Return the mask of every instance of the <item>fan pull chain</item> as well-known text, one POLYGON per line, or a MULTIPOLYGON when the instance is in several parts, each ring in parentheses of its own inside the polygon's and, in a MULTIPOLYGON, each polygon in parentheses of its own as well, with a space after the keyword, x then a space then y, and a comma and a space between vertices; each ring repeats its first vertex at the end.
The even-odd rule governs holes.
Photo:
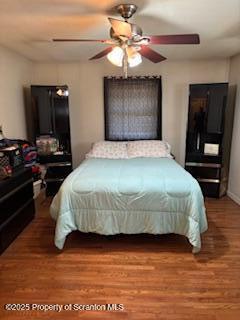
POLYGON ((128 75, 128 58, 126 49, 124 49, 124 52, 123 65, 124 78, 127 79, 128 75))

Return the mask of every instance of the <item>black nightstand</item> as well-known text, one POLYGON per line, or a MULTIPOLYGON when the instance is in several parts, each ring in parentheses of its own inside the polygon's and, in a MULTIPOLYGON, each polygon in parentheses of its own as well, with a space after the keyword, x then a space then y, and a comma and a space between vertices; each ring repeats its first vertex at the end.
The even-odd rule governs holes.
POLYGON ((64 180, 72 171, 72 158, 71 154, 64 154, 60 155, 56 155, 40 156, 39 159, 40 164, 41 164, 45 165, 46 169, 45 181, 46 183, 46 196, 54 196, 58 191, 61 185, 64 180))

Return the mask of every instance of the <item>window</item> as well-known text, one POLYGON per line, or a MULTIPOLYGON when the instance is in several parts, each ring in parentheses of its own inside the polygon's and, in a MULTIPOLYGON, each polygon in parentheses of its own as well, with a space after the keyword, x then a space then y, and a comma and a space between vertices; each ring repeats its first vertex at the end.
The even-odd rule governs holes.
POLYGON ((105 117, 105 140, 133 140, 156 139, 161 139, 161 77, 134 77, 125 79, 123 78, 108 78, 104 78, 104 95, 105 117))

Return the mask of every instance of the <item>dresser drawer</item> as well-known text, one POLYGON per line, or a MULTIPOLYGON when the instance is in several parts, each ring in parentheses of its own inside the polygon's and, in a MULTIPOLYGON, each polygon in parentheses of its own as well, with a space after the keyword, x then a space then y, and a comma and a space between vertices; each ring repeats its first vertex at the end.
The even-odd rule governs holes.
POLYGON ((46 196, 54 196, 58 191, 63 181, 63 180, 58 179, 60 180, 55 179, 57 180, 51 180, 47 181, 46 196))
POLYGON ((220 176, 221 168, 204 167, 190 166, 186 166, 185 168, 191 175, 197 179, 197 178, 214 179, 220 179, 220 176))
POLYGON ((47 179, 56 178, 64 178, 68 176, 72 171, 72 167, 70 166, 51 166, 47 168, 47 172, 45 177, 46 181, 47 179))
POLYGON ((0 199, 0 225, 6 221, 8 219, 21 207, 28 201, 33 198, 33 183, 31 178, 30 178, 22 184, 21 185, 16 187, 12 190, 6 195, 0 199))
POLYGON ((19 170, 15 172, 14 173, 11 177, 0 181, 0 202, 2 198, 10 193, 15 189, 22 185, 23 184, 28 180, 32 179, 32 173, 31 169, 26 169, 22 170, 19 170))
POLYGON ((7 220, 2 224, 0 226, 0 253, 2 253, 6 248, 17 236, 34 217, 35 209, 34 201, 35 200, 31 199, 28 201, 20 208, 7 220))
POLYGON ((220 192, 220 182, 214 181, 214 180, 207 182, 207 180, 201 179, 198 180, 198 181, 201 188, 202 192, 205 197, 208 197, 219 198, 220 192))

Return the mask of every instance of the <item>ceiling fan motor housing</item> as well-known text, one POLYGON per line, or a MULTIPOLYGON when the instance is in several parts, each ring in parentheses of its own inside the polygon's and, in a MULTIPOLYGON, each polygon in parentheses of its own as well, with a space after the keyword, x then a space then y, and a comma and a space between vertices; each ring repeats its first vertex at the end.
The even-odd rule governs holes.
MULTIPOLYGON (((134 24, 131 24, 132 40, 137 41, 139 41, 141 38, 143 33, 141 28, 138 26, 134 24)), ((110 30, 110 37, 115 40, 119 40, 119 37, 114 31, 112 27, 110 30)))
POLYGON ((116 8, 120 15, 126 20, 132 17, 132 15, 136 12, 137 8, 137 6, 133 4, 121 4, 116 7, 118 8, 116 8))

